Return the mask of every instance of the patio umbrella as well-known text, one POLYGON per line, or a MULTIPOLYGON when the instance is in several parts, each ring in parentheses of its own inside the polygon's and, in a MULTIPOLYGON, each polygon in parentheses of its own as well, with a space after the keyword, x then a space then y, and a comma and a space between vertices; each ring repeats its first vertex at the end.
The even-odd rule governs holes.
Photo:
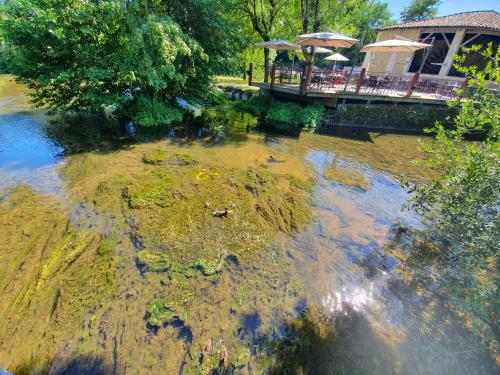
POLYGON ((320 32, 322 33, 303 34, 298 36, 297 43, 301 45, 310 45, 332 47, 345 47, 349 48, 358 42, 358 40, 344 35, 337 32, 320 32))
POLYGON ((256 43, 255 46, 261 48, 265 48, 277 50, 286 50, 297 51, 301 49, 302 48, 298 45, 294 44, 281 39, 282 40, 270 41, 256 43))
POLYGON ((361 49, 361 52, 386 52, 393 53, 387 65, 386 73, 391 73, 396 59, 396 52, 414 52, 421 49, 432 47, 432 44, 423 43, 400 39, 391 39, 366 45, 361 49))
POLYGON ((300 46, 286 41, 282 39, 279 40, 273 41, 269 41, 257 43, 254 45, 260 48, 267 48, 277 50, 285 50, 294 51, 294 54, 292 60, 292 70, 293 72, 295 56, 296 51, 302 50, 300 46))
POLYGON ((349 61, 349 59, 339 53, 335 53, 335 54, 325 57, 324 60, 335 61, 349 61))
MULTIPOLYGON (((317 54, 332 53, 333 51, 329 49, 317 46, 315 46, 314 49, 314 53, 317 54)), ((313 46, 308 46, 306 47, 309 53, 312 47, 313 46)))
POLYGON ((395 39, 387 40, 366 45, 361 49, 361 52, 413 52, 417 50, 429 47, 432 47, 432 44, 428 44, 417 42, 405 40, 395 39))
POLYGON ((333 67, 336 68, 336 62, 339 61, 349 61, 349 59, 339 53, 335 53, 335 54, 325 57, 324 60, 333 61, 335 66, 333 67))

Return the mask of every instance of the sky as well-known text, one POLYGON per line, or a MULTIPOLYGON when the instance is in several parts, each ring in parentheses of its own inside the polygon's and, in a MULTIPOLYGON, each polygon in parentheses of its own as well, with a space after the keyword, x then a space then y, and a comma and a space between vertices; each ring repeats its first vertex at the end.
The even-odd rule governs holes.
MULTIPOLYGON (((471 0, 442 0, 438 8, 438 16, 442 16, 462 12, 480 10, 493 10, 500 11, 500 0, 479 0, 475 1, 471 0)), ((385 0, 389 5, 389 10, 392 12, 395 19, 399 19, 400 12, 410 3, 410 0, 385 0)))

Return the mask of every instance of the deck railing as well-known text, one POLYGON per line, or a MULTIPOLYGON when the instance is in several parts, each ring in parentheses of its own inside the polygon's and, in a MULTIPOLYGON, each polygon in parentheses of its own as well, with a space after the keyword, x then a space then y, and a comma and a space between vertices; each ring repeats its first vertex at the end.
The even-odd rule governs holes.
MULTIPOLYGON (((464 87, 464 82, 457 80, 432 78, 399 74, 377 74, 367 73, 363 70, 352 74, 344 70, 327 70, 313 69, 306 91, 344 92, 358 94, 365 94, 387 96, 424 96, 439 99, 451 99, 457 96, 457 89, 464 87)), ((267 82, 272 90, 275 86, 285 86, 299 88, 305 70, 301 67, 295 67, 279 66, 275 64, 269 68, 267 82)), ((254 82, 264 81, 265 72, 263 68, 257 81, 254 75, 254 82)))

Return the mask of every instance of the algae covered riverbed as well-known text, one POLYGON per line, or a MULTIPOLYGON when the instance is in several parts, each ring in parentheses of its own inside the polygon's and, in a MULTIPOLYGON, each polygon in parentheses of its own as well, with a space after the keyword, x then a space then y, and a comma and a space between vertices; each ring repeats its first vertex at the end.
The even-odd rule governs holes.
POLYGON ((420 218, 410 211, 401 211, 408 194, 399 186, 399 180, 425 181, 429 172, 413 165, 418 155, 416 137, 367 133, 334 135, 282 132, 264 126, 252 116, 223 107, 187 126, 154 132, 140 131, 132 138, 111 123, 95 118, 48 118, 43 112, 30 109, 23 89, 6 78, 1 81, 0 154, 0 289, 0 367, 17 374, 281 374, 482 374, 496 371, 486 352, 442 301, 397 270, 408 247, 420 246, 425 251, 430 245, 416 240, 412 234, 426 229, 420 218))

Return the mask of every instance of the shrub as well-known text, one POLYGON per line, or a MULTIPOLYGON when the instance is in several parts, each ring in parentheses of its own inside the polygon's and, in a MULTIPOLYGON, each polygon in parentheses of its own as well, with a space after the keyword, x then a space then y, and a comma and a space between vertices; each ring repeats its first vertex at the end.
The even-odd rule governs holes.
POLYGON ((293 103, 273 102, 266 114, 266 120, 271 121, 289 124, 296 125, 300 124, 301 113, 302 109, 301 109, 300 105, 293 103))
POLYGON ((151 100, 149 100, 143 97, 140 97, 137 102, 136 107, 136 113, 133 119, 136 124, 147 127, 169 125, 176 122, 181 122, 183 118, 182 111, 169 105, 169 104, 161 101, 155 98, 151 100))
POLYGON ((252 95, 247 102, 236 102, 234 106, 238 109, 248 112, 254 115, 259 116, 266 112, 272 104, 272 98, 268 95, 252 95))
POLYGON ((307 127, 312 128, 316 127, 321 124, 323 119, 325 110, 324 106, 320 105, 310 105, 303 108, 300 114, 300 123, 307 127))

